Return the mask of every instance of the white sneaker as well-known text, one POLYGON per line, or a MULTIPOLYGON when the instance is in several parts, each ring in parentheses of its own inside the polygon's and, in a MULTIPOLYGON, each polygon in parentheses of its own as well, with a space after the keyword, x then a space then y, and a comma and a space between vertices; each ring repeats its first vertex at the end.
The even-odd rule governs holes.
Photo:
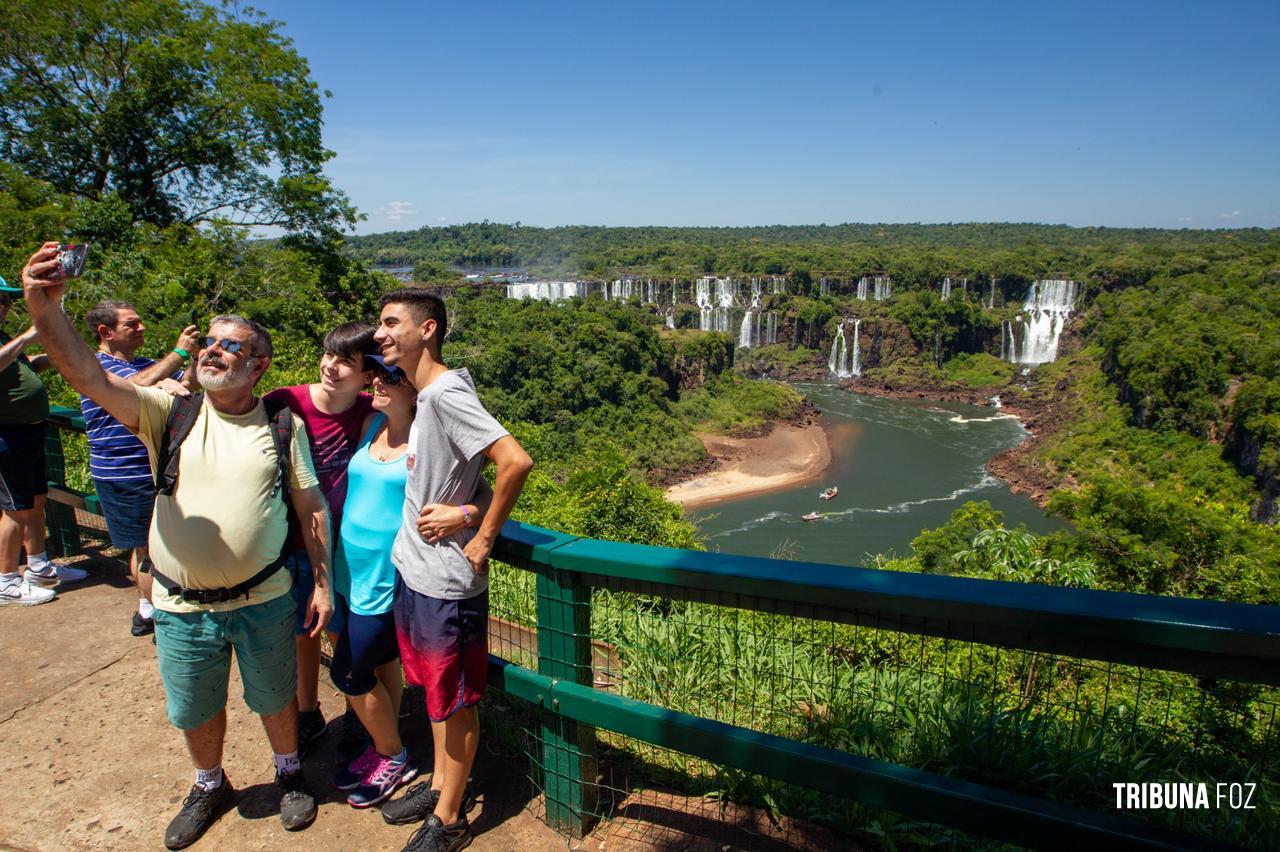
POLYGON ((38 569, 27 567, 24 573, 24 578, 28 583, 41 586, 53 586, 62 583, 75 583, 85 580, 88 576, 88 571, 52 562, 48 562, 42 567, 38 569))
POLYGON ((56 593, 51 589, 33 586, 27 581, 0 586, 0 605, 31 606, 49 602, 56 597, 56 593))

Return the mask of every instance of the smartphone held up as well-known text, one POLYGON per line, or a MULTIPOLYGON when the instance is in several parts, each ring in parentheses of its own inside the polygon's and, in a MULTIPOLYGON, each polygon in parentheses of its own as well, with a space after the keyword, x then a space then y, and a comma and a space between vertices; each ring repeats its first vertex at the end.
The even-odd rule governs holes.
POLYGON ((59 244, 57 258, 58 264, 51 277, 65 279, 79 277, 83 271, 88 250, 88 244, 59 244))

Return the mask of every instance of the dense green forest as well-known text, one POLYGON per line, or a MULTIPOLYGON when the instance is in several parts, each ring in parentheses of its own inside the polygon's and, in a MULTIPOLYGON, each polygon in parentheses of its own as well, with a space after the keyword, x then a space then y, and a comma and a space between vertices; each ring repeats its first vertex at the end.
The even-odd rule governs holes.
MULTIPOLYGON (((1176 231, 1076 228, 1029 225, 857 225, 757 228, 535 228, 484 223, 351 238, 348 253, 368 260, 423 264, 437 282, 457 281, 459 268, 496 262, 586 278, 602 275, 670 276, 688 295, 691 278, 699 275, 786 276, 786 294, 764 294, 762 309, 780 315, 779 344, 737 352, 738 369, 756 375, 822 374, 836 326, 848 318, 862 319, 864 384, 981 391, 1050 413, 1054 427, 1036 450, 1034 463, 1057 486, 1051 506, 1073 520, 1080 534, 1042 545, 1069 559, 1087 559, 1095 566, 1094 583, 1111 588, 1271 602, 1280 601, 1280 556, 1274 524, 1280 442, 1280 233, 1274 231, 1176 231), (1026 374, 1000 357, 1003 330, 1016 323, 1032 280, 1059 276, 1081 281, 1080 297, 1058 361, 1026 374), (868 270, 891 275, 895 294, 883 303, 852 298, 852 281, 868 270), (969 287, 941 300, 939 282, 945 276, 969 278, 969 287)), ((672 310, 676 327, 697 327, 698 309, 685 303, 672 310)), ((926 559, 909 567, 952 570, 955 566, 926 559)), ((666 308, 644 307, 633 297, 633 307, 654 317, 666 308)), ((558 310, 587 310, 593 298, 558 310)))
MULTIPOLYGON (((1072 520, 1073 530, 1040 538, 1006 526, 990 506, 968 504, 937 530, 922 530, 906 557, 876 562, 880 568, 1280 604, 1280 536, 1275 523, 1280 474, 1280 230, 1168 231, 1014 224, 781 226, 753 228, 542 228, 487 223, 356 237, 343 236, 358 214, 324 175, 320 96, 305 64, 273 23, 182 0, 132 0, 129 32, 116 31, 111 2, 21 2, 0 11, 0 272, 15 282, 26 257, 46 238, 92 241, 86 273, 69 288, 66 310, 76 318, 100 298, 129 298, 148 323, 149 354, 163 353, 186 322, 228 312, 246 313, 272 328, 277 353, 263 389, 314 379, 322 333, 338 322, 376 317, 378 294, 400 284, 374 265, 414 266, 422 283, 449 286, 450 326, 445 361, 472 369, 483 401, 527 447, 537 462, 514 517, 584 536, 700 549, 697 531, 658 486, 704 459, 697 431, 753 433, 800 410, 802 399, 781 378, 824 375, 833 337, 845 318, 862 320, 864 388, 996 395, 1045 424, 1025 464, 1050 484, 1049 508, 1072 520), (557 304, 507 299, 499 286, 461 284, 461 271, 512 269, 589 279, 631 275, 689 282, 703 274, 786 277, 786 293, 765 293, 761 306, 780 320, 776 344, 738 349, 731 334, 698 331, 697 308, 676 306, 669 329, 663 307, 591 296, 557 304), (1083 285, 1056 361, 1029 370, 1001 358, 1002 343, 1033 280, 1060 275, 1083 285), (851 282, 873 270, 893 277, 894 296, 882 302, 855 300, 851 282), (104 31, 137 56, 123 66, 102 50, 104 31), (941 300, 938 283, 948 274, 971 285, 941 300), (253 223, 279 227, 284 237, 251 239, 253 223), (39 86, 22 69, 47 70, 39 86), (59 51, 68 38, 83 50, 59 51)), ((1234 782, 1251 776, 1275 693, 1136 670, 1136 685, 1113 686, 1111 669, 974 648, 962 662, 936 643, 910 650, 893 631, 832 631, 806 647, 793 637, 831 626, 601 593, 601 635, 622 656, 632 696, 715 716, 727 694, 747 703, 744 724, 848 750, 1070 800, 1105 778, 1183 779, 1187 766, 1234 782), (1078 726, 1058 712, 1068 704, 1102 707, 1078 726), (810 708, 805 731, 778 706, 810 708), (1157 710, 1142 695, 1154 685, 1169 696, 1157 710)), ((891 846, 912 836, 871 829, 857 808, 833 813, 795 793, 722 778, 711 791, 840 826, 891 846)), ((498 566, 494 604, 516 622, 532 621, 531 575, 498 566)), ((1273 814, 1220 835, 1245 844, 1277 836, 1273 814)), ((75 396, 50 376, 56 402, 75 405, 75 396)), ((20 305, 7 320, 10 333, 25 320, 20 305)), ((1274 802, 1274 768, 1262 792, 1274 802)))

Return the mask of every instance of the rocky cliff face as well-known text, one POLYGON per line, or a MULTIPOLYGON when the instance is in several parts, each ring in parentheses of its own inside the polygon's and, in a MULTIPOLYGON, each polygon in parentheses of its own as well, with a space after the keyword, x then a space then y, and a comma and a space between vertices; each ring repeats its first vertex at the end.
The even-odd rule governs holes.
POLYGON ((1263 445, 1257 438, 1242 427, 1234 426, 1230 430, 1227 445, 1228 454, 1242 472, 1254 477, 1262 494, 1251 506, 1250 518, 1258 523, 1275 524, 1280 520, 1280 472, 1262 461, 1263 445))
POLYGON ((862 367, 866 369, 886 366, 900 359, 918 357, 921 349, 904 324, 887 318, 877 318, 864 321, 860 330, 861 334, 862 367))

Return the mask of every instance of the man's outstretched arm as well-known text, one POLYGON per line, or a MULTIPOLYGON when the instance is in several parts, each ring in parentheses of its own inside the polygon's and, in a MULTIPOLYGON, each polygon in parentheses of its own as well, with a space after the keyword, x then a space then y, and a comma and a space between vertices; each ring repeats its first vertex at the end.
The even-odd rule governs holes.
POLYGON ((29 260, 21 273, 28 311, 41 343, 53 366, 75 390, 95 401, 128 429, 135 431, 139 428, 140 408, 137 393, 133 386, 124 380, 105 372, 61 308, 61 299, 65 290, 65 280, 58 278, 47 278, 58 266, 56 242, 47 242, 29 260))

